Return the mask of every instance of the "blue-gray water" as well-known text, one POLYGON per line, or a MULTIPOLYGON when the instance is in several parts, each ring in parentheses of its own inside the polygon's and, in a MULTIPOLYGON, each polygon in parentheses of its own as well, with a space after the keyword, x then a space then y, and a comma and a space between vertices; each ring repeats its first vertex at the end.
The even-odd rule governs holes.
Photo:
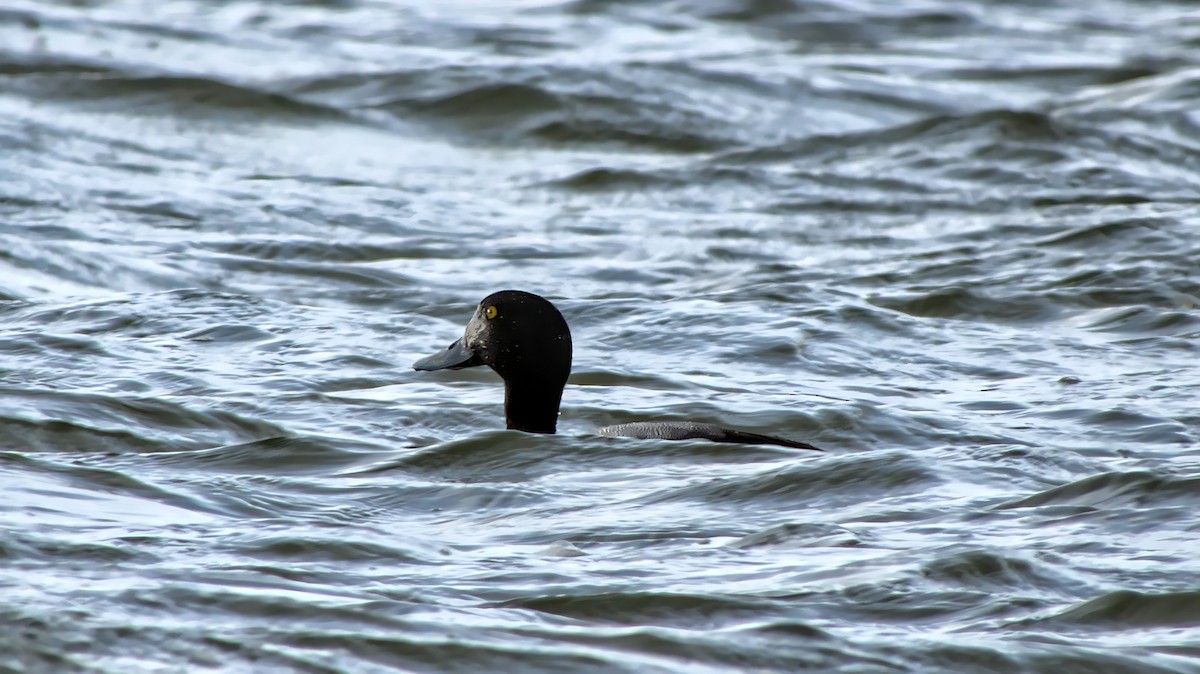
POLYGON ((766 0, 513 2, 9 0, 0 18, 0 672, 856 672, 1200 673, 1200 13, 1192 2, 766 0), (483 295, 508 287, 550 296, 573 324, 576 358, 557 437, 503 431, 501 386, 490 370, 414 373, 409 364, 453 341, 483 295), (600 438, 595 425, 658 417, 712 421, 812 442, 829 452, 600 438))

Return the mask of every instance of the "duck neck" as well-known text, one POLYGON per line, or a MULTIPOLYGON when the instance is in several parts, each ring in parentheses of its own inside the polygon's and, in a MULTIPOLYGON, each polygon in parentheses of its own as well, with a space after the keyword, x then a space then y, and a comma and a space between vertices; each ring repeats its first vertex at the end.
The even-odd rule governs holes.
POLYGON ((507 428, 532 433, 555 434, 563 386, 543 383, 527 383, 505 382, 505 409, 507 428))

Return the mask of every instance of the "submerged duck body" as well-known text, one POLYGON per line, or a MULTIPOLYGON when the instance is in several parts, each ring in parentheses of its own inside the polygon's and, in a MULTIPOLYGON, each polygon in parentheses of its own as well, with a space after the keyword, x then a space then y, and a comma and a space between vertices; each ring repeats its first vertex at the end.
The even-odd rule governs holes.
MULTIPOLYGON (((557 308, 545 298, 524 291, 504 290, 490 295, 482 300, 465 328, 463 336, 444 350, 414 363, 414 369, 420 371, 459 369, 484 365, 491 367, 505 381, 505 411, 507 428, 535 433, 555 434, 562 394, 569 376, 572 358, 572 342, 569 327, 557 308)), ((799 449, 820 450, 809 444, 776 437, 725 428, 711 423, 667 421, 649 421, 612 425, 597 430, 600 435, 669 440, 696 439, 745 444, 770 444, 799 449)))

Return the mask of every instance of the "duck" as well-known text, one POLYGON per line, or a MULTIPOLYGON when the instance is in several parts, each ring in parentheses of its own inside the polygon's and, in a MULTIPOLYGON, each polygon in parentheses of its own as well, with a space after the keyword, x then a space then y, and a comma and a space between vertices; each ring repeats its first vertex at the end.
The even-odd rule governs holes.
MULTIPOLYGON (((556 434, 562 396, 571 370, 573 347, 569 326, 556 306, 544 297, 520 290, 503 290, 489 295, 482 300, 467 323, 462 336, 444 349, 412 364, 416 371, 456 370, 487 365, 500 376, 505 386, 504 408, 507 428, 534 434, 556 434)), ((776 436, 733 429, 706 422, 664 420, 632 422, 607 426, 597 429, 598 434, 605 436, 666 440, 702 440, 753 445, 773 445, 802 450, 824 451, 810 444, 776 436)))

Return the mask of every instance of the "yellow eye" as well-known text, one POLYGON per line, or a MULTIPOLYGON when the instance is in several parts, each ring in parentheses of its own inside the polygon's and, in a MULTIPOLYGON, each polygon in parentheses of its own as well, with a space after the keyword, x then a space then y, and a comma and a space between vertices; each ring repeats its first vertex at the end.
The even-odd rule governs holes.
POLYGON ((499 314, 497 309, 494 305, 490 305, 485 308, 484 313, 485 317, 490 320, 495 318, 499 314))

